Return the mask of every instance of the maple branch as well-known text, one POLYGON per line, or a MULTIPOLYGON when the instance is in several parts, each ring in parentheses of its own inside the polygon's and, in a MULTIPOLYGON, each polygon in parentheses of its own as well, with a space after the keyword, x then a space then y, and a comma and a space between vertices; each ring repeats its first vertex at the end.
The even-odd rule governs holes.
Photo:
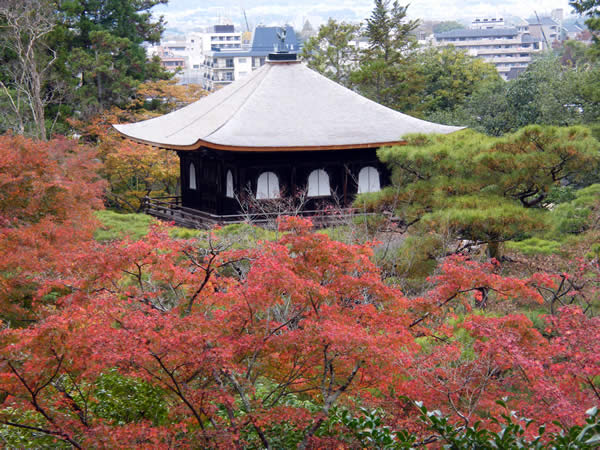
POLYGON ((598 399, 600 400, 600 392, 593 382, 593 380, 588 377, 586 377, 586 381, 589 385, 598 399))
MULTIPOLYGON (((423 321, 431 315, 431 314, 432 313, 428 312, 424 314, 424 315, 417 319, 412 322, 409 326, 409 328, 411 328, 417 325, 423 321)), ((458 296, 458 294, 462 292, 462 291, 454 294, 448 298, 438 305, 438 307, 441 307, 448 303, 458 296)))
POLYGON ((83 448, 73 441, 65 434, 61 432, 28 425, 16 423, 10 421, 2 420, 0 423, 10 426, 39 432, 49 435, 58 437, 65 441, 69 442, 70 444, 79 449, 83 448))
POLYGON ((309 440, 319 428, 320 426, 328 415, 330 409, 342 393, 345 392, 357 374, 363 362, 358 360, 351 373, 343 384, 331 394, 328 395, 326 399, 324 397, 324 404, 322 410, 323 415, 311 426, 306 431, 302 442, 298 445, 298 449, 302 450, 306 449, 309 440))
MULTIPOLYGON (((295 357, 294 367, 290 370, 289 375, 283 378, 286 380, 278 384, 262 401, 263 405, 266 405, 269 398, 273 395, 277 393, 276 397, 270 402, 270 406, 272 407, 276 405, 282 397, 291 393, 290 391, 285 392, 287 388, 295 382, 301 374, 301 371, 304 367, 307 361, 306 360, 298 365, 295 357)), ((291 391, 295 393, 299 393, 311 391, 315 389, 315 387, 311 387, 306 389, 291 391)))
MULTIPOLYGON (((66 388, 60 382, 60 380, 58 380, 52 385, 56 388, 58 392, 62 393, 69 403, 84 426, 89 427, 87 419, 87 403, 84 399, 85 406, 85 411, 78 405, 76 401, 71 394, 67 392, 66 388)), ((83 401, 84 397, 80 389, 78 384, 74 381, 72 376, 67 373, 67 375, 75 387, 83 401)))
MULTIPOLYGON (((222 371, 223 374, 229 379, 232 384, 234 388, 238 393, 242 402, 247 413, 250 414, 251 406, 241 386, 235 378, 234 373, 222 371)), ((253 421, 251 416, 249 416, 250 422, 254 428, 266 449, 270 450, 271 447, 263 432, 253 421)))
MULTIPOLYGON (((16 369, 10 361, 7 361, 7 365, 30 394, 31 396, 31 403, 35 410, 41 414, 49 423, 58 428, 53 418, 49 416, 47 412, 39 405, 37 398, 38 393, 49 385, 56 376, 60 370, 64 356, 62 356, 59 360, 55 371, 48 381, 36 389, 31 388, 21 374, 16 369)), ((60 437, 75 447, 80 449, 83 448, 66 433, 62 431, 47 433, 60 437)), ((19 426, 20 424, 7 423, 8 425, 19 426)), ((27 427, 23 425, 22 427, 27 427)))
MULTIPOLYGON (((167 383, 165 383, 168 388, 177 395, 190 410, 194 416, 203 432, 205 431, 205 427, 203 422, 198 412, 187 398, 183 393, 177 380, 172 372, 168 370, 161 358, 154 352, 150 352, 150 355, 156 360, 163 371, 170 378, 173 383, 173 386, 171 386, 167 383)), ((209 442, 207 437, 204 433, 204 437, 207 443, 209 442)))

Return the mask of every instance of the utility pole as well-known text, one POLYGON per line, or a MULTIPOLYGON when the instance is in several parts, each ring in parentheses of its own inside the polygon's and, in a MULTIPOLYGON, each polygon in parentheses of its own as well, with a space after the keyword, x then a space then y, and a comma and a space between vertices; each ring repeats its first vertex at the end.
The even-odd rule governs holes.
POLYGON ((538 15, 537 11, 534 10, 537 20, 541 30, 542 36, 546 45, 549 50, 550 48, 550 46, 546 37, 543 26, 538 15))

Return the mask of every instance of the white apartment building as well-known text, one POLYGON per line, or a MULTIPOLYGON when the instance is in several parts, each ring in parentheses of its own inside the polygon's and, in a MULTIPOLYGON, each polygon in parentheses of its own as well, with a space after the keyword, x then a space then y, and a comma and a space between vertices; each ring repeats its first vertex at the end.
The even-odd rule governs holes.
POLYGON ((238 51, 242 49, 242 33, 235 30, 234 25, 216 25, 211 27, 204 32, 192 32, 181 38, 173 38, 162 41, 159 45, 149 47, 147 51, 149 56, 158 55, 161 59, 163 66, 170 70, 180 69, 178 78, 185 83, 201 83, 202 77, 202 65, 204 61, 204 56, 212 51, 238 51))
POLYGON ((534 36, 525 29, 521 30, 515 27, 506 27, 503 19, 474 19, 471 29, 461 29, 434 34, 434 45, 441 46, 453 46, 494 65, 502 77, 506 80, 514 79, 527 67, 535 53, 541 52, 544 48, 542 40, 534 36))
MULTIPOLYGON (((208 90, 213 90, 246 76, 256 69, 265 64, 268 54, 278 50, 279 41, 278 37, 281 27, 270 27, 260 26, 255 28, 249 48, 231 49, 227 47, 215 48, 204 55, 202 86, 208 90)), ((286 34, 284 45, 287 51, 295 52, 300 50, 300 44, 294 30, 291 26, 285 26, 286 34)))
POLYGON ((234 25, 218 25, 212 26, 205 32, 195 32, 187 35, 188 64, 185 70, 178 75, 179 82, 183 84, 203 84, 204 70, 204 64, 206 55, 214 51, 241 51, 243 44, 241 31, 235 31, 234 25))

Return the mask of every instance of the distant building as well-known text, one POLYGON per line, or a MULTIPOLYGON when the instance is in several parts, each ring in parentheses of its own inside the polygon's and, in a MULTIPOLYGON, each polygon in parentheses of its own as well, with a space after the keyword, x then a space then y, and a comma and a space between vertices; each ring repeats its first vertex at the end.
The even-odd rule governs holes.
POLYGON ((551 17, 537 17, 532 19, 528 19, 528 32, 533 36, 543 42, 547 42, 547 46, 552 46, 553 41, 559 41, 563 40, 561 32, 561 23, 551 17))
POLYGON ((186 68, 187 57, 186 50, 186 43, 185 39, 174 39, 163 41, 157 46, 153 46, 149 48, 148 52, 151 57, 156 55, 161 59, 161 64, 165 69, 173 71, 186 68))
POLYGON ((574 40, 578 40, 587 29, 584 25, 578 22, 574 22, 576 23, 567 24, 563 26, 563 31, 566 35, 566 39, 574 40))
MULTIPOLYGON (((257 26, 254 31, 250 47, 246 49, 215 48, 204 54, 204 61, 202 65, 203 76, 202 81, 203 87, 208 90, 212 90, 248 76, 254 70, 264 65, 269 54, 279 50, 280 41, 278 35, 283 27, 271 27, 257 26)), ((285 26, 285 33, 284 50, 295 52, 300 49, 300 43, 292 26, 285 26)))
POLYGON ((471 24, 471 29, 486 29, 501 28, 505 28, 505 22, 503 18, 475 18, 471 24))
POLYGON ((191 83, 200 83, 202 78, 201 66, 204 61, 204 55, 214 50, 242 50, 242 32, 235 31, 234 24, 213 25, 204 32, 191 32, 184 37, 164 40, 159 45, 148 47, 149 56, 158 55, 164 67, 170 70, 180 69, 179 78, 191 83))
POLYGON ((544 49, 543 41, 529 32, 527 26, 519 27, 506 27, 503 18, 492 18, 474 19, 471 29, 461 29, 434 34, 434 45, 441 46, 453 46, 494 65, 502 77, 506 80, 513 79, 528 66, 534 54, 540 52, 544 49))

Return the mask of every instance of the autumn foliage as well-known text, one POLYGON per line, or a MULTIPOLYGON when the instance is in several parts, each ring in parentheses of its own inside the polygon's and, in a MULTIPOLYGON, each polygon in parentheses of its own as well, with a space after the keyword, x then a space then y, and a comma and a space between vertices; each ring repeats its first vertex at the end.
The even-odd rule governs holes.
POLYGON ((70 120, 71 124, 81 136, 82 141, 95 147, 103 164, 100 172, 109 184, 104 198, 107 206, 123 211, 140 212, 143 206, 143 197, 148 196, 176 195, 179 183, 179 160, 174 152, 126 140, 112 127, 112 124, 137 122, 167 113, 197 100, 207 93, 197 85, 177 85, 173 79, 142 83, 138 89, 135 98, 122 108, 114 107, 104 110, 88 121, 70 120))
POLYGON ((66 271, 72 262, 68 255, 88 245, 97 224, 93 214, 93 209, 102 207, 102 195, 106 183, 96 174, 99 167, 93 150, 80 146, 76 142, 62 138, 47 142, 35 141, 19 136, 6 135, 0 137, 0 243, 0 300, 2 321, 23 320, 32 313, 31 303, 33 288, 48 281, 49 274, 66 271), (26 311, 21 308, 28 305, 26 311))
POLYGON ((575 308, 562 310, 540 331, 524 315, 488 316, 477 313, 484 302, 541 303, 540 283, 553 284, 552 278, 519 279, 499 276, 497 263, 480 264, 463 257, 448 259, 424 296, 409 299, 392 286, 383 284, 379 270, 372 262, 373 244, 348 245, 312 231, 310 221, 287 217, 280 222, 281 238, 244 250, 211 236, 195 241, 170 239, 164 227, 155 227, 143 241, 126 241, 69 250, 70 267, 60 267, 39 287, 34 300, 40 304, 40 320, 25 328, 6 328, 0 335, 0 390, 4 393, 0 421, 8 426, 45 434, 76 447, 119 446, 126 442, 135 447, 203 446, 208 447, 255 446, 322 446, 352 443, 342 429, 328 421, 332 408, 382 407, 388 425, 419 431, 417 416, 403 396, 424 400, 428 408, 438 408, 458 422, 470 424, 499 412, 495 400, 505 396, 514 410, 545 424, 557 419, 566 425, 582 422, 584 408, 598 403, 599 362, 593 343, 600 334, 600 323, 575 308), (127 414, 106 408, 105 380, 120 380, 134 400, 127 414), (54 292, 53 308, 42 307, 50 292, 54 292), (146 411, 134 406, 145 401, 154 405, 146 411))

